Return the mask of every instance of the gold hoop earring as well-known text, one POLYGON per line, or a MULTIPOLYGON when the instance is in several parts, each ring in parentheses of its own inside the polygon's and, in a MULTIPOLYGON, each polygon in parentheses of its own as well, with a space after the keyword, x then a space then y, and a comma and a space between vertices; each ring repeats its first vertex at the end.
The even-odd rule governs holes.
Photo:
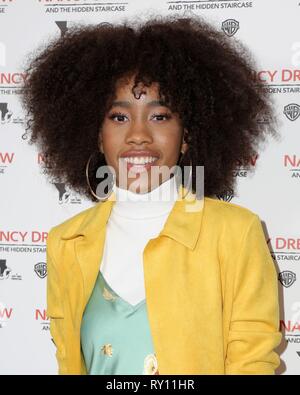
MULTIPOLYGON (((113 190, 112 188, 110 189, 109 194, 109 195, 104 198, 103 197, 99 197, 98 195, 94 193, 90 184, 88 172, 89 172, 89 167, 91 159, 94 154, 93 152, 89 157, 89 158, 86 165, 85 170, 86 178, 89 189, 91 193, 94 197, 100 201, 106 201, 110 196, 113 190)), ((112 185, 113 185, 115 180, 114 179, 114 173, 113 176, 113 180, 112 185)), ((97 153, 101 153, 103 156, 102 152, 98 151, 97 152, 97 153)))

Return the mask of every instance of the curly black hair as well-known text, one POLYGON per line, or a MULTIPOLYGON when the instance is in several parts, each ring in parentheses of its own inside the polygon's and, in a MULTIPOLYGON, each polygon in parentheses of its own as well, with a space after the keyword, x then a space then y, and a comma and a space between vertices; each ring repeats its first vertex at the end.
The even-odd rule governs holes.
MULTIPOLYGON (((92 201, 96 200, 87 186, 85 168, 90 155, 97 150, 99 134, 104 117, 114 95, 116 83, 120 77, 135 75, 135 84, 141 81, 148 86, 154 81, 159 83, 159 95, 163 95, 173 111, 178 113, 189 136, 188 156, 181 165, 204 166, 205 196, 221 196, 229 191, 234 193, 236 180, 234 172, 240 164, 247 167, 250 157, 258 152, 259 145, 269 133, 276 137, 276 118, 273 103, 261 83, 253 78, 256 63, 250 51, 237 38, 228 38, 223 32, 219 31, 200 16, 194 16, 183 18, 175 15, 161 16, 155 15, 144 21, 131 21, 125 18, 117 24, 105 23, 94 25, 74 24, 63 36, 49 41, 34 52, 25 68, 26 78, 20 102, 27 112, 26 133, 31 132, 28 144, 37 143, 44 157, 43 172, 54 181, 60 180, 76 192, 83 195, 92 201)), ((98 157, 90 169, 92 175, 99 166, 106 164, 104 158, 98 157)), ((96 177, 92 176, 90 182, 95 192, 98 183, 96 177)), ((195 174, 193 174, 193 191, 195 191, 195 174)))

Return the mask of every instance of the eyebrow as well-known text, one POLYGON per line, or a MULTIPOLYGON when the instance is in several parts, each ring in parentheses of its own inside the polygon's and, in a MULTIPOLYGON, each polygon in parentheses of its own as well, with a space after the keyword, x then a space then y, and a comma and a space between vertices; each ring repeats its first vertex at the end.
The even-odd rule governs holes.
MULTIPOLYGON (((154 100, 147 103, 145 104, 150 107, 159 106, 164 106, 168 107, 167 103, 163 100, 154 100)), ((111 108, 114 107, 119 106, 128 108, 131 107, 131 103, 127 101, 114 101, 111 106, 111 108)))

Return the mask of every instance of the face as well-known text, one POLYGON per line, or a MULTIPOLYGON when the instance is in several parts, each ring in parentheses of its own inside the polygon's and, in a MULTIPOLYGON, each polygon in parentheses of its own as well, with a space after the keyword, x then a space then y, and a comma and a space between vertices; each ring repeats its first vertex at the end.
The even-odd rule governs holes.
POLYGON ((104 154, 107 165, 114 167, 116 177, 116 185, 137 193, 144 193, 148 192, 170 178, 170 170, 177 164, 180 152, 184 153, 188 147, 183 138, 183 130, 180 119, 177 113, 173 113, 164 101, 159 101, 158 86, 155 82, 150 87, 140 86, 136 97, 131 90, 133 86, 133 76, 128 80, 120 80, 116 87, 115 96, 111 106, 106 113, 99 136, 99 149, 104 154))

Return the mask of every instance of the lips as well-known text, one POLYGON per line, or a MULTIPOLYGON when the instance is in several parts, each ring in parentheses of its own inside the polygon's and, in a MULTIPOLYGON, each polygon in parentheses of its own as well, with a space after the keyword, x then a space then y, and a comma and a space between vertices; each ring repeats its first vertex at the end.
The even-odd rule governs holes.
POLYGON ((121 154, 120 157, 154 157, 158 158, 160 156, 158 152, 150 150, 130 150, 121 154))
POLYGON ((125 165, 128 172, 130 170, 135 173, 139 173, 150 170, 150 168, 156 164, 159 158, 159 154, 155 151, 149 150, 129 150, 120 155, 121 160, 125 162, 125 165), (153 161, 151 161, 147 163, 136 163, 125 161, 124 158, 144 158, 157 158, 153 161))

